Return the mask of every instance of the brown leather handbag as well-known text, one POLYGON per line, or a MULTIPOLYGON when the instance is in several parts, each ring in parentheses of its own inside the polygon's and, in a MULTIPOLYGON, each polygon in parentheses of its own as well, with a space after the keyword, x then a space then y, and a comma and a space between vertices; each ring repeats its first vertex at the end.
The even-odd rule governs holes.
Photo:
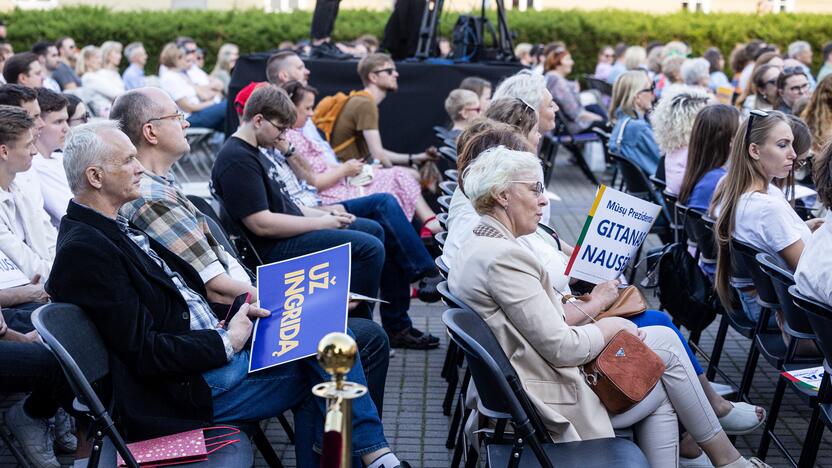
POLYGON ((609 342, 594 360, 582 366, 581 370, 589 386, 593 390, 610 413, 619 414, 628 410, 644 399, 656 385, 664 372, 665 366, 659 356, 637 337, 621 329, 609 342))
POLYGON ((610 307, 598 314, 595 318, 598 319, 608 317, 629 317, 643 312, 647 310, 646 300, 640 291, 636 286, 630 285, 619 291, 618 298, 610 307))

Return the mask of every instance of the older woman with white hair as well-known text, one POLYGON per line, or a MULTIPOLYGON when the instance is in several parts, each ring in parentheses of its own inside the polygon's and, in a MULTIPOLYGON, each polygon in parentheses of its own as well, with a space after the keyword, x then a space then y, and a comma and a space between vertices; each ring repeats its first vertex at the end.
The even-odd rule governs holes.
POLYGON ((613 429, 633 426, 640 446, 652 466, 677 466, 679 445, 677 415, 716 467, 743 467, 768 466, 755 459, 747 460, 733 447, 708 403, 687 356, 675 334, 665 327, 638 328, 631 322, 618 317, 603 318, 594 323, 568 325, 563 307, 547 273, 532 253, 518 243, 517 238, 534 232, 547 202, 543 193, 542 172, 538 159, 530 153, 498 147, 483 152, 465 171, 466 193, 481 219, 460 253, 461 264, 450 271, 449 284, 452 292, 485 319, 505 351, 550 434, 557 442, 614 437, 613 429), (594 359, 611 339, 621 330, 641 338, 664 362, 665 370, 659 383, 643 401, 622 414, 610 415, 581 373, 580 367, 594 359))
POLYGON ((528 70, 521 70, 520 72, 507 78, 501 82, 494 92, 492 100, 508 97, 519 99, 537 112, 540 133, 544 134, 555 128, 555 114, 559 109, 546 85, 545 78, 528 70))
POLYGON ((702 87, 674 86, 667 90, 660 100, 651 116, 656 141, 661 151, 665 156, 664 163, 666 188, 669 193, 678 194, 681 186, 687 164, 688 148, 694 121, 698 112, 709 104, 715 102, 712 95, 702 87))
POLYGON ((700 58, 688 59, 683 62, 680 70, 682 79, 687 86, 694 86, 708 89, 710 84, 710 62, 704 58, 698 57, 700 58))

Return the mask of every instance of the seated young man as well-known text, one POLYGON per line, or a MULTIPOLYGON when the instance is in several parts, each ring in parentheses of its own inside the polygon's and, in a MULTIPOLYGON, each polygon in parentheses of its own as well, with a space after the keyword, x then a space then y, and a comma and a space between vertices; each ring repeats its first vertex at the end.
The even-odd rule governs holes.
POLYGON ((66 136, 69 130, 67 109, 69 101, 61 94, 41 87, 38 91, 37 100, 41 110, 41 117, 45 123, 40 131, 36 143, 38 151, 33 160, 32 165, 38 179, 43 200, 43 207, 49 215, 53 225, 57 228, 65 212, 69 201, 72 197, 63 167, 63 155, 62 151, 66 136))
POLYGON ((0 126, 4 131, 0 133, 0 249, 34 284, 48 278, 55 254, 56 232, 43 208, 35 204, 22 190, 15 176, 31 168, 32 160, 37 151, 35 147, 35 123, 22 108, 0 105, 0 126))
MULTIPOLYGON (((242 224, 264 261, 273 262, 336 246, 348 242, 352 243, 352 266, 351 289, 356 293, 375 297, 379 288, 380 276, 399 275, 388 269, 393 263, 388 261, 384 270, 385 255, 382 243, 386 238, 385 230, 376 222, 333 209, 325 210, 296 205, 286 193, 285 183, 279 177, 274 162, 260 152, 259 147, 271 148, 278 144, 284 131, 296 121, 296 110, 285 92, 273 86, 264 86, 254 90, 246 103, 239 130, 227 141, 218 155, 212 173, 212 187, 223 203, 230 216, 242 224)), ((382 324, 390 336, 392 344, 404 343, 409 347, 426 349, 438 347, 438 339, 414 328, 407 312, 409 297, 390 307, 381 308, 382 324)), ((363 316, 372 318, 372 309, 364 304, 363 316)), ((396 262, 399 250, 386 252, 396 262)), ((399 294, 401 287, 397 287, 391 294, 399 294)))
MULTIPOLYGON (((214 423, 260 420, 280 415, 289 408, 295 410, 297 466, 317 466, 313 445, 320 445, 324 415, 323 400, 311 397, 310 386, 329 378, 312 357, 248 374, 249 351, 244 347, 253 329, 251 318, 267 316, 269 312, 245 304, 228 323, 221 323, 207 302, 204 284, 190 265, 138 229, 133 229, 118 213, 119 208, 139 197, 143 168, 136 158, 136 149, 114 121, 104 121, 78 126, 69 136, 64 154, 67 175, 74 197, 61 224, 57 254, 47 290, 55 301, 74 303, 83 309, 95 324, 112 355, 111 374, 120 429, 128 440, 144 439, 204 427, 214 423)), ((371 468, 405 466, 389 450, 377 412, 369 395, 353 400, 353 450, 371 468)), ((346 377, 351 381, 365 383, 360 359, 346 377)))
MULTIPOLYGON (((120 210, 121 214, 134 225, 189 264, 196 270, 204 284, 210 301, 229 304, 240 294, 248 292, 257 301, 257 290, 251 284, 251 280, 232 254, 224 250, 209 228, 206 216, 197 209, 175 183, 170 172, 172 165, 190 150, 185 134, 190 124, 178 114, 176 105, 167 93, 157 88, 140 88, 123 94, 115 101, 109 116, 118 122, 137 149, 137 158, 144 168, 140 188, 140 197, 124 205, 120 210)), ((381 414, 389 357, 389 347, 386 336, 379 326, 370 320, 352 317, 347 323, 355 335, 366 374, 370 393, 381 414)))
POLYGON ((358 64, 358 73, 365 87, 363 91, 351 97, 338 115, 332 128, 330 143, 339 159, 343 161, 350 159, 364 159, 369 156, 379 161, 386 167, 394 165, 410 165, 436 159, 435 149, 432 153, 405 154, 395 152, 384 148, 379 131, 379 117, 378 106, 386 97, 388 93, 394 92, 398 89, 396 65, 388 54, 375 53, 362 58, 358 64))

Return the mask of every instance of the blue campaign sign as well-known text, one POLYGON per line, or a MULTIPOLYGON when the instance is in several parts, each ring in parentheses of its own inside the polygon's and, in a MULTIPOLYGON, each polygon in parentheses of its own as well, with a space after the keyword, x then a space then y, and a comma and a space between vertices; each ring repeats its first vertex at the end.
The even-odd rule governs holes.
POLYGON ((327 334, 333 332, 346 332, 350 281, 351 249, 350 243, 310 254, 257 267, 257 287, 261 307, 272 312, 269 317, 258 319, 254 327, 249 373, 289 362, 316 354, 318 342, 327 334))

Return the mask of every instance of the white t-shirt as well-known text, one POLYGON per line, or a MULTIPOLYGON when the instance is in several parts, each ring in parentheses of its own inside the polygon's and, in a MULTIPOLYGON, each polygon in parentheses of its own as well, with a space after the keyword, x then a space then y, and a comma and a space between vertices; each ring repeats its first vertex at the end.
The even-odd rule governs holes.
POLYGON ((195 88, 189 80, 185 73, 174 69, 170 69, 164 66, 160 66, 159 79, 159 83, 162 89, 169 94, 172 100, 176 102, 183 98, 193 104, 198 104, 199 100, 195 88))
POLYGON ((69 188, 67 179, 63 164, 63 152, 53 152, 50 158, 46 158, 39 154, 36 155, 33 160, 33 169, 36 171, 40 184, 41 193, 43 198, 43 206, 49 215, 51 223, 57 228, 59 226, 61 218, 65 215, 69 200, 73 197, 69 188))
POLYGON ((832 211, 828 211, 825 217, 825 223, 814 232, 811 238, 806 244, 801 256, 794 276, 797 289, 803 294, 828 305, 832 305, 832 257, 829 253, 832 246, 832 211))
MULTIPOLYGON (((474 209, 472 204, 458 187, 454 193, 449 207, 447 224, 448 232, 443 250, 442 259, 450 269, 454 268, 458 253, 469 237, 473 235, 473 230, 478 224, 481 217, 474 209)), ((519 237, 517 240, 534 255, 549 274, 551 282, 554 288, 564 294, 570 294, 569 277, 564 275, 568 259, 558 248, 554 240, 547 234, 542 233, 538 232, 519 237)))
POLYGON ((789 204, 781 190, 770 183, 767 193, 752 192, 743 194, 739 199, 736 213, 733 237, 754 247, 778 260, 781 266, 788 267, 778 252, 800 240, 807 244, 812 236, 810 229, 789 204))

